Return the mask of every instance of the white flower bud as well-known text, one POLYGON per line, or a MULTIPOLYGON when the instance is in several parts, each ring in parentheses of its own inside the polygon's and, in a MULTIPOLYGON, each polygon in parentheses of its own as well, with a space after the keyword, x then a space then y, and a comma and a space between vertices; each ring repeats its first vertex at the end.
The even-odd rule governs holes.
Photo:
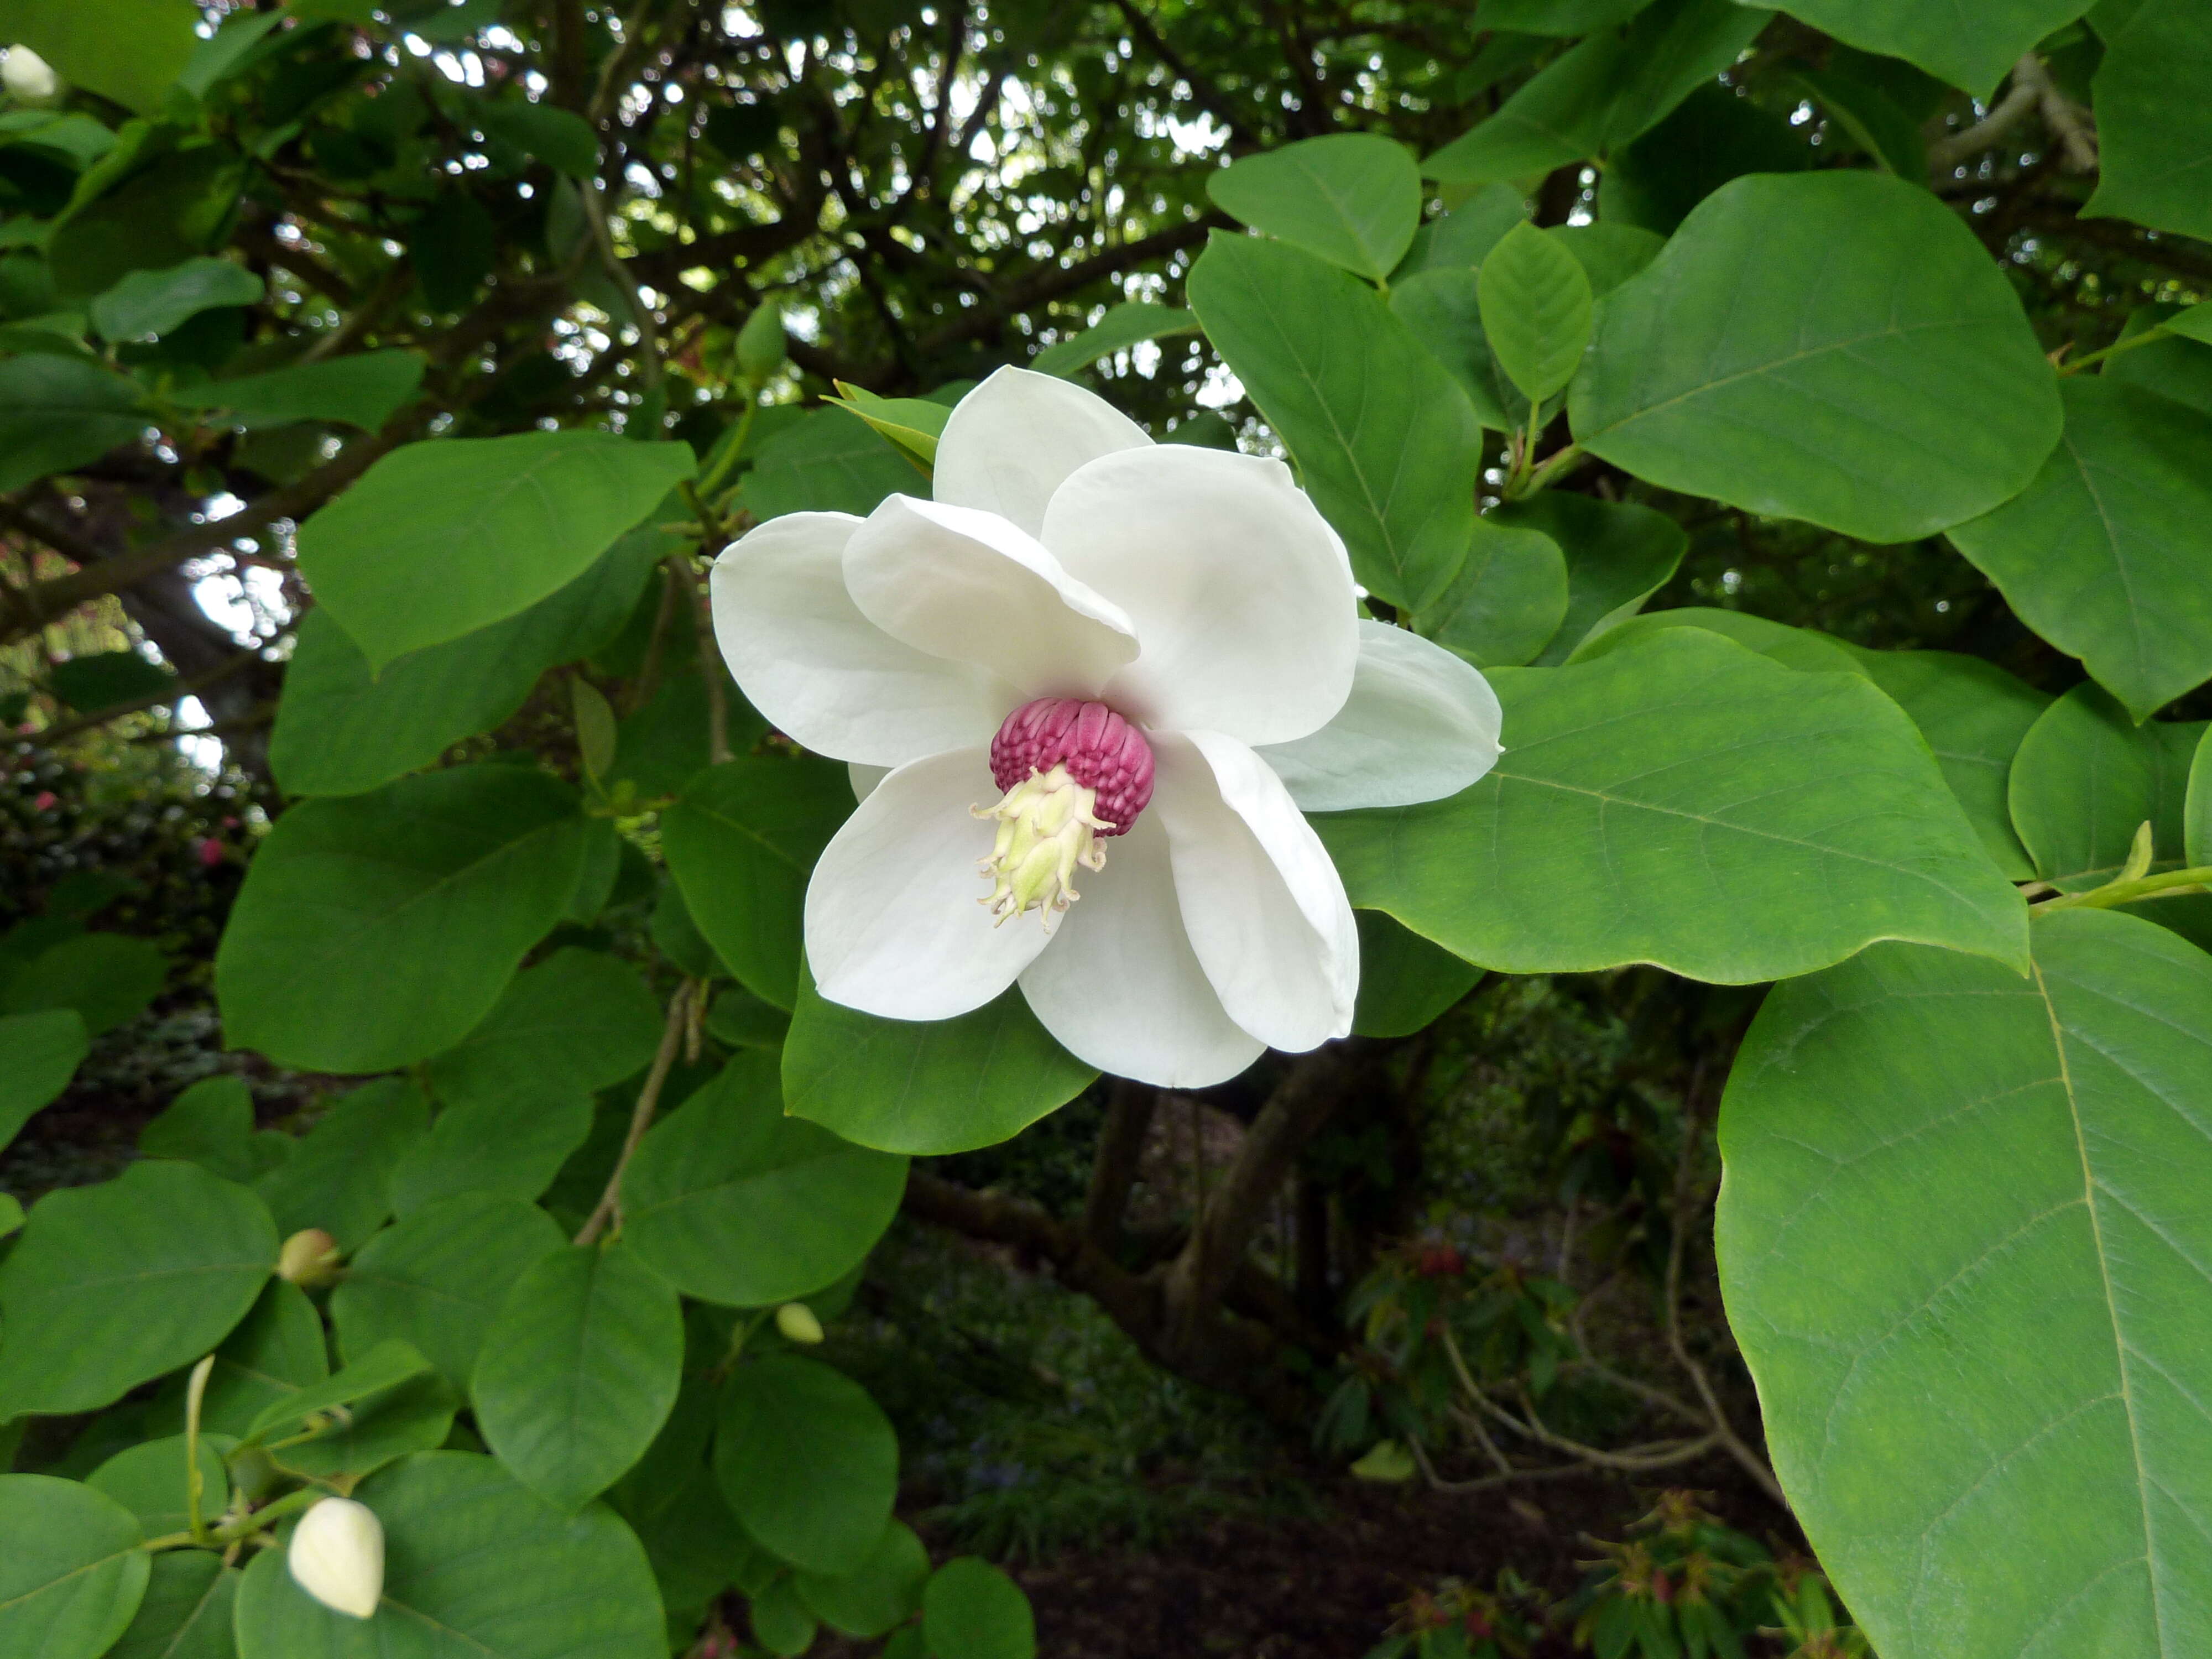
POLYGON ((49 64, 28 47, 19 45, 8 49, 0 63, 0 83, 10 95, 27 102, 41 103, 54 99, 60 90, 59 78, 49 64))
POLYGON ((775 1322, 779 1332, 787 1340, 794 1343, 809 1346, 821 1343, 824 1339, 823 1328, 816 1315, 803 1303, 793 1302, 781 1304, 775 1312, 775 1322))
POLYGON ((349 1499, 332 1498, 319 1501, 304 1514, 294 1533, 287 1556, 289 1571, 301 1588, 324 1606, 364 1620, 374 1613, 380 1600, 384 1572, 384 1540, 380 1522, 368 1506, 349 1499))

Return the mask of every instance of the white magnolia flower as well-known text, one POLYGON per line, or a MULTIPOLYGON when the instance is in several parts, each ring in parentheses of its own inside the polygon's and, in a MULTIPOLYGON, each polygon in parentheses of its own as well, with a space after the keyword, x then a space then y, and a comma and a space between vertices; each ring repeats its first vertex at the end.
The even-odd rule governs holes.
POLYGON ((381 1595, 384 1574, 384 1536, 375 1513, 359 1501, 329 1497, 309 1507, 295 1529, 286 1558, 290 1574, 301 1588, 321 1604, 352 1617, 366 1620, 376 1612, 381 1595))
POLYGON ((1479 672, 1407 631, 1360 619, 1345 548, 1280 462, 1184 445, 1158 445, 1099 398, 1060 380, 1012 368, 999 370, 953 410, 937 448, 933 501, 893 495, 869 516, 796 513, 761 525, 719 559, 712 580, 717 636, 739 685, 766 718, 806 748, 852 763, 862 802, 817 864, 805 898, 805 944, 817 988, 829 1000, 885 1018, 941 1020, 982 1006, 1015 982, 1058 1042, 1102 1070, 1164 1086, 1198 1086, 1234 1076, 1267 1047, 1301 1052, 1349 1031, 1358 974, 1358 936, 1341 880, 1303 811, 1409 804, 1455 793, 1486 772, 1498 756, 1498 705, 1479 672))
POLYGON ((16 99, 30 103, 43 103, 56 98, 61 86, 55 70, 27 46, 19 45, 8 48, 0 58, 0 86, 16 99))

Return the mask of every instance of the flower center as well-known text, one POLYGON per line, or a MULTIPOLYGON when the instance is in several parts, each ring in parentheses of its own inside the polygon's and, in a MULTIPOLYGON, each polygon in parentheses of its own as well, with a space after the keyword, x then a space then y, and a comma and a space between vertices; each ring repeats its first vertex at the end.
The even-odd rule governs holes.
POLYGON ((994 805, 971 809, 978 817, 998 819, 994 852, 979 864, 994 890, 981 900, 1001 922, 1036 908, 1048 919, 1079 896, 1073 884, 1074 868, 1103 869, 1106 856, 1097 841, 1126 833, 1152 797, 1154 770, 1152 752, 1140 732, 1103 702, 1042 697, 1010 714, 990 746, 993 777, 1005 793, 994 805))

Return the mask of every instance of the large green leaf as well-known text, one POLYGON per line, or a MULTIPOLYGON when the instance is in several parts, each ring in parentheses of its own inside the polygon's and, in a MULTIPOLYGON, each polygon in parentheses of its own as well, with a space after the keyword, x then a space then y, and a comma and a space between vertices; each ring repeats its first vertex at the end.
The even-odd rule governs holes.
POLYGON ((88 1051, 88 1037, 83 1019, 74 1008, 62 1008, 0 1018, 0 1146, 5 1146, 33 1114, 60 1094, 88 1051))
POLYGON ((397 1338, 380 1341, 333 1375, 279 1397, 255 1415, 246 1436, 257 1444, 264 1444, 303 1425, 308 1418, 336 1414, 336 1408, 353 1407, 430 1371, 429 1359, 410 1344, 397 1338))
POLYGON ((354 1495, 375 1512, 385 1531, 386 1554, 383 1600, 374 1618, 363 1621, 326 1609, 298 1588, 287 1570, 282 1548, 262 1551, 248 1568, 238 1597, 236 1622, 240 1659, 666 1659, 669 1649, 660 1601, 644 1553, 627 1528, 601 1506, 565 1516, 532 1493, 491 1458, 459 1452, 429 1452, 404 1459, 365 1481, 354 1495))
POLYGON ((1435 601, 1412 617, 1413 629, 1480 667, 1517 665, 1531 661, 1559 630, 1570 606, 1570 574, 1559 545, 1540 529, 1498 524, 1492 516, 1476 520, 1468 554, 1455 579, 1435 601))
POLYGON ((573 1512, 612 1484, 646 1452, 675 1402, 682 1378, 684 1344, 684 1321, 678 1293, 623 1243, 609 1248, 568 1248, 545 1256, 518 1280, 489 1332, 471 1385, 477 1423, 488 1445, 523 1483, 558 1508, 573 1512))
POLYGON ((1650 0, 1480 0, 1480 15, 1481 27, 1543 35, 1577 37, 1625 23, 1650 3, 1650 0))
POLYGON ((971 1150, 1002 1142, 1083 1091, 1098 1074, 1054 1043, 1017 991, 1011 990, 979 1010, 942 1023, 884 1020, 825 1000, 803 976, 796 1009, 782 1050, 782 1088, 787 1111, 824 1126, 848 1141, 888 1152, 927 1155, 971 1150))
POLYGON ((0 1651, 40 1659, 98 1659, 128 1626, 147 1586, 149 1564, 137 1518, 112 1499, 80 1483, 41 1475, 0 1474, 0 1651))
POLYGON ((2026 910, 1986 854, 1911 722, 1860 676, 1795 673, 1699 629, 1673 629, 1576 666, 1497 673, 1507 751, 1489 775, 1455 798, 1408 808, 1315 817, 1355 906, 1382 909, 1469 962, 1509 972, 1579 971, 1646 960, 1693 978, 1739 984, 1804 973, 1887 938, 1921 939, 2021 963, 2025 953, 2026 910))
MULTIPOLYGON (((147 1537, 158 1537, 185 1529, 190 1521, 187 1496, 186 1436, 176 1435, 143 1442, 111 1456, 87 1478, 87 1483, 131 1512, 147 1537)), ((222 1449, 203 1436, 196 1447, 204 1495, 203 1516, 219 1516, 229 1502, 229 1483, 222 1449)))
POLYGON ((143 394, 131 381, 89 362, 47 352, 35 352, 0 361, 0 491, 14 491, 46 475, 92 462, 113 447, 138 440, 151 418, 137 411, 143 394))
POLYGON ((1588 273, 1565 243, 1525 222, 1512 228, 1485 257, 1478 278, 1478 297, 1484 333, 1494 359, 1525 398, 1538 404, 1564 389, 1578 367, 1592 331, 1592 287, 1588 273))
POLYGON ((299 534, 299 562, 318 596, 376 670, 411 651, 451 641, 521 612, 572 581, 694 471, 691 452, 683 444, 630 441, 606 433, 576 430, 413 443, 381 458, 347 493, 305 522, 299 534))
POLYGON ((223 422, 250 430, 284 426, 304 421, 337 422, 374 432, 418 391, 427 365, 421 355, 407 349, 391 349, 295 364, 265 372, 178 389, 167 394, 170 401, 191 410, 221 411, 223 422))
POLYGON ((694 922, 717 954, 752 992, 781 1008, 791 1008, 797 993, 805 890, 816 859, 853 810, 853 787, 843 765, 813 758, 743 757, 703 771, 687 784, 680 799, 662 815, 665 856, 694 922))
POLYGON ((589 1091, 616 1083, 643 1069, 653 1058, 664 1022, 660 1006, 635 967, 605 952, 572 947, 560 950, 517 975, 484 1019, 456 1046, 432 1058, 427 1067, 429 1083, 442 1102, 496 1101, 530 1092, 565 1093, 579 1086, 589 1091))
POLYGON ((192 1162, 226 1179, 249 1183, 263 1172, 259 1155, 263 1143, 256 1143, 252 1094, 242 1077, 220 1073, 200 1080, 185 1090, 140 1133, 137 1144, 142 1156, 192 1162))
POLYGON ((428 1372, 372 1395, 348 1409, 343 1416, 334 1415, 306 1437, 285 1437, 272 1446, 270 1455, 279 1469, 298 1478, 328 1481, 357 1480, 409 1454, 433 1449, 448 1443, 461 1397, 444 1376, 428 1372))
POLYGON ((112 1182, 51 1192, 31 1210, 26 1226, 0 1268, 0 1419, 26 1413, 81 1413, 108 1405, 131 1388, 193 1361, 213 1349, 250 1310, 276 1261, 277 1234, 266 1210, 250 1191, 186 1164, 154 1162, 133 1164, 112 1182))
POLYGON ((428 1135, 410 1146, 392 1173, 389 1188, 392 1212, 404 1217, 447 1198, 473 1191, 534 1201, 550 1187, 567 1160, 588 1138, 595 1117, 592 1096, 574 1082, 474 1099, 441 1111, 428 1135))
POLYGON ((1528 423, 1529 410, 1526 398, 1500 368, 1481 324, 1479 273, 1472 268, 1442 266, 1410 274, 1391 289, 1389 308, 1432 358, 1447 370, 1466 395, 1480 424, 1497 431, 1519 430, 1528 423))
POLYGON ((1690 629, 1715 633, 1785 666, 1807 672, 1867 675, 1861 657, 1842 641, 1817 630, 1791 627, 1751 613, 1707 607, 1682 606, 1634 615, 1588 639, 1570 655, 1570 663, 1580 664, 1638 644, 1659 633, 1690 629))
POLYGON ((2014 829, 2006 792, 2014 755, 2051 700, 1992 664, 1959 653, 1930 651, 1863 651, 1856 653, 1868 676, 1909 715, 1925 738, 1948 784, 1994 861, 2009 879, 2024 880, 2036 873, 2014 829))
POLYGON ((1353 1032, 1362 1036, 1399 1037, 1420 1030, 1466 995, 1483 975, 1483 970, 1464 962, 1377 910, 1355 911, 1360 945, 1360 975, 1353 1020, 1353 1032))
POLYGON ((18 1015, 64 1009, 75 1010, 91 1036, 109 1030, 140 1013, 161 990, 167 976, 169 962, 160 948, 149 940, 113 933, 85 932, 56 943, 13 975, 0 998, 0 1014, 18 1015))
POLYGON ((348 1253, 360 1248, 392 1212, 390 1184, 403 1159, 426 1136, 428 1107, 421 1091, 409 1079, 389 1077, 369 1083, 342 1097, 298 1144, 291 1157, 255 1183, 284 1236, 310 1226, 327 1232, 348 1253))
POLYGON ((557 922, 578 884, 586 833, 573 791, 544 774, 514 764, 483 764, 404 779, 366 796, 307 801, 285 813, 256 853, 216 955, 216 985, 230 1041, 294 1066, 343 1073, 386 1070, 441 1052, 465 1036, 492 1009, 524 953, 557 922))
POLYGON ((398 1337, 422 1351, 455 1388, 466 1389, 487 1329, 514 1285, 528 1268, 564 1243, 546 1212, 520 1200, 471 1193, 427 1206, 377 1235, 355 1258, 344 1279, 332 1295, 330 1310, 342 1351, 349 1357, 362 1355, 388 1338, 398 1337))
MULTIPOLYGON (((2184 811, 2193 760, 2207 723, 2154 721, 2137 727, 2112 698, 2094 685, 2084 684, 2048 706, 2021 740, 2010 766, 2008 798, 2011 817, 2039 876, 2066 892, 2094 888, 2115 879, 2127 860, 2140 824, 2154 825, 2153 872, 2179 868, 2185 861, 2184 811)), ((2159 910, 2185 901, 2162 900, 2159 910)))
POLYGON ((623 1236, 641 1260, 685 1293, 729 1305, 763 1305, 793 1299, 836 1282, 858 1265, 895 1215, 905 1183, 906 1159, 848 1143, 813 1122, 784 1115, 776 1054, 758 1050, 742 1053, 647 1136, 623 1174, 623 1236))
POLYGON ((198 43, 194 30, 199 17, 190 0, 0 0, 0 36, 29 46, 66 78, 141 113, 151 113, 160 107, 166 91, 189 63, 198 43))
POLYGON ((841 511, 865 516, 890 494, 928 495, 928 476, 864 423, 837 410, 818 409, 762 444, 743 484, 742 501, 759 521, 796 511, 841 511))
POLYGON ((1749 173, 1802 171, 1825 155, 1809 143, 1813 124, 1794 128, 1785 115, 1776 112, 1715 79, 1695 89, 1674 112, 1611 158, 1598 186, 1601 222, 1639 226, 1663 235, 1671 234, 1704 198, 1729 180, 1749 173))
POLYGON ((1602 302, 1595 344, 1569 398, 1576 439, 1601 457, 1654 483, 1771 515, 1803 519, 1865 540, 1897 543, 1950 526, 1992 508, 2027 487, 2057 440, 2061 420, 2056 382, 2008 281, 1965 223, 1931 194, 1882 174, 1832 171, 1816 174, 1743 176, 1719 188, 1689 216, 1656 262, 1602 302))
POLYGON ((1424 174, 1449 185, 1474 185, 1541 173, 1580 159, 1606 156, 1656 124, 1693 90, 1732 64, 1773 15, 1722 0, 1657 0, 1626 27, 1604 28, 1562 55, 1515 92, 1494 114, 1422 163, 1424 174))
POLYGON ((255 305, 262 299, 265 289, 260 278, 232 260, 201 256, 166 269, 134 271, 106 293, 94 299, 88 309, 92 326, 109 342, 124 342, 165 335, 205 310, 255 305))
POLYGON ((1528 203, 1520 191, 1501 182, 1480 187, 1447 212, 1420 227, 1399 267, 1392 274, 1393 289, 1411 276, 1438 269, 1473 270, 1511 227, 1528 218, 1528 203))
POLYGON ((1731 1323, 1757 1380, 1774 1466, 1829 1575, 1884 1659, 2015 1659, 2023 1655, 2185 1656, 2212 1646, 2212 1431, 2203 1403, 2212 1395, 2211 1117, 2201 1083, 2212 1060, 2212 959, 2163 930, 2127 916, 2077 910, 2037 921, 2033 978, 1955 952, 1892 945, 1772 994, 1744 1044, 1723 1104, 1717 1245, 1731 1323))
POLYGON ((107 1654, 107 1659, 234 1659, 236 1650, 233 1621, 237 1589, 242 1574, 224 1565, 217 1554, 195 1550, 176 1550, 154 1556, 146 1589, 130 1626, 107 1654))
POLYGON ((2074 376, 2063 384, 2065 430, 2061 442, 2024 493, 1949 532, 1960 551, 1997 585, 2022 620, 2059 648, 2075 656, 2140 720, 2212 675, 2212 585, 2203 574, 2212 560, 2212 416, 2124 383, 2074 376))
POLYGON ((892 1427, 865 1389, 825 1364, 793 1356, 775 1355, 750 1361, 732 1373, 722 1395, 714 1456, 717 1480, 732 1510, 752 1539, 797 1568, 836 1577, 860 1571, 879 1543, 896 1491, 898 1449, 892 1427))
POLYGON ((1870 52, 1903 59, 1987 102, 2016 61, 2048 34, 2081 15, 2087 0, 1978 0, 1973 5, 1934 6, 1923 0, 1781 0, 1782 9, 1831 35, 1870 52))
POLYGON ((624 537, 585 573, 523 612, 472 634, 401 657, 377 672, 343 628, 318 609, 302 618, 270 742, 270 767, 287 792, 295 795, 350 794, 368 791, 434 761, 455 742, 501 726, 518 710, 547 668, 586 656, 605 644, 623 626, 669 539, 649 529, 624 537))
POLYGON ((1550 539, 1564 556, 1567 581, 1567 605, 1565 617, 1533 661, 1542 666, 1563 662, 1583 643, 1625 620, 1672 578, 1687 549, 1688 538, 1675 521, 1646 507, 1551 489, 1494 507, 1484 521, 1503 527, 1537 532, 1550 539))
POLYGON ((1272 151, 1249 155, 1206 176, 1206 192, 1216 205, 1243 223, 1373 282, 1382 282, 1407 252, 1420 219, 1422 192, 1419 170, 1404 147, 1387 138, 1367 133, 1342 133, 1297 142, 1272 151))
POLYGON ((1369 589, 1389 603, 1418 610, 1449 584, 1470 538, 1481 429, 1465 393, 1370 287, 1297 249, 1255 237, 1217 234, 1190 272, 1188 295, 1210 339, 1295 457, 1305 487, 1349 547, 1355 570, 1369 589))
POLYGON ((2197 0, 2146 0, 2107 42, 2094 83, 2100 155, 2099 185, 2083 212, 2126 218, 2154 228, 2205 238, 2212 233, 2212 37, 2197 0))
POLYGON ((203 1401, 202 1426, 209 1431, 243 1437, 271 1403, 325 1379, 329 1369, 327 1346, 320 1317, 303 1291, 284 1280, 270 1279, 250 1311, 217 1348, 203 1401))

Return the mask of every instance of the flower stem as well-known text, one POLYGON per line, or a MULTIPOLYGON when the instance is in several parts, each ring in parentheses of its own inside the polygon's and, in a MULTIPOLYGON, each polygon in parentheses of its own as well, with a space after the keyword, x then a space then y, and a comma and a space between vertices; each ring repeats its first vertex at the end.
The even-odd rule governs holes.
POLYGON ((690 1002, 704 989, 700 981, 686 979, 672 996, 660 1044, 639 1096, 624 1141, 600 1200, 575 1237, 574 1243, 580 1246, 593 1244, 611 1223, 619 1229, 621 1183, 628 1164, 652 1122, 660 1095, 687 1027, 690 1002))
POLYGON ((2030 906, 2034 915, 2069 908, 2105 908, 2163 896, 2180 896, 2212 884, 2212 866, 2197 866, 2130 880, 2117 880, 2090 890, 2046 898, 2030 906))
POLYGON ((194 1366, 188 1381, 185 1407, 186 1514, 189 1535, 196 1542, 205 1543, 208 1531, 204 1516, 204 1480, 198 1456, 204 1392, 216 1358, 210 1352, 194 1366))
POLYGON ((2154 326, 2137 334, 2127 337, 2107 347, 2063 364, 2057 370, 2063 377, 2079 374, 2114 356, 2168 337, 2168 331, 2161 326, 2154 326))

